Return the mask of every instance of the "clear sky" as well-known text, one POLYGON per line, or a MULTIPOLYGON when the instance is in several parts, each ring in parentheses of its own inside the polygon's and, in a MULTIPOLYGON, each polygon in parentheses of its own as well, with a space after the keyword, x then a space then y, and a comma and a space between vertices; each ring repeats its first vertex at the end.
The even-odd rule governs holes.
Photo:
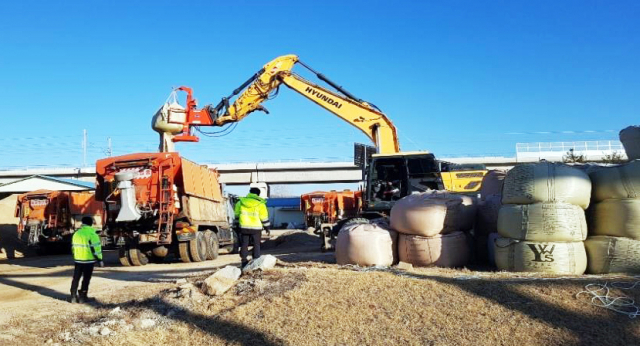
MULTIPOLYGON (((0 167, 30 165, 82 165, 82 129, 88 130, 89 146, 88 165, 106 155, 107 138, 111 136, 114 155, 155 150, 158 141, 150 126, 151 118, 174 86, 191 85, 201 105, 216 103, 273 58, 291 52, 359 97, 378 105, 397 125, 403 150, 429 150, 441 156, 513 155, 516 142, 617 139, 617 131, 640 120, 640 1, 370 1, 4 1, 0 9, 0 115, 3 131, 0 140, 0 167)), ((366 137, 329 113, 284 87, 277 98, 264 104, 272 114, 257 113, 242 121, 230 135, 220 138, 202 138, 200 143, 178 144, 178 151, 198 162, 261 161, 296 159, 350 160, 354 141, 368 143, 366 137)))

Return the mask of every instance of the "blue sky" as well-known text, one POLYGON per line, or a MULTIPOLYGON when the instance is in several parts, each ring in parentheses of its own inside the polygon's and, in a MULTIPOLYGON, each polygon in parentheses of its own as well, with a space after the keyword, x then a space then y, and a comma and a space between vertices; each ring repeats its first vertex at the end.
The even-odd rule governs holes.
MULTIPOLYGON (((216 103, 275 56, 293 53, 359 97, 378 105, 397 125, 403 150, 430 150, 440 156, 513 155, 516 142, 616 139, 619 129, 640 122, 640 1, 439 1, 321 1, 204 1, 198 2, 180 1, 18 1, 3 3, 0 12, 0 116, 5 131, 0 139, 0 166, 82 165, 82 129, 89 131, 88 164, 105 155, 108 137, 112 138, 114 155, 155 150, 158 136, 150 129, 150 119, 174 86, 191 85, 201 105, 216 103)), ((200 143, 178 144, 178 150, 194 161, 209 162, 323 159, 328 160, 350 159, 354 142, 367 142, 365 135, 290 90, 283 88, 277 98, 264 104, 272 114, 257 113, 242 121, 230 135, 222 138, 202 138, 200 143)))

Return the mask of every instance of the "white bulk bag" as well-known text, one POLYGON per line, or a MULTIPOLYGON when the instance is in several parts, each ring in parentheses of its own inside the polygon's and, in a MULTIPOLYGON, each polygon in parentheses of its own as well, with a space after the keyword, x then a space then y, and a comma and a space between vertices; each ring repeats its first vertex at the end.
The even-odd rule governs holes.
POLYGON ((640 274, 640 240, 635 240, 621 237, 601 236, 595 236, 587 238, 585 245, 588 256, 588 272, 592 274, 621 273, 636 274, 640 274))
POLYGON ((498 232, 501 236, 520 240, 541 241, 582 241, 586 239, 588 231, 585 212, 581 207, 564 203, 534 203, 536 204, 514 205, 504 205, 500 208, 497 226, 498 232))
POLYGON ((640 240, 640 199, 607 199, 594 205, 591 210, 590 227, 591 234, 596 235, 605 235, 621 237, 625 237, 633 239, 640 240))
POLYGON ((636 160, 625 164, 603 168, 590 173, 590 177, 593 185, 593 197, 594 201, 599 202, 608 199, 615 198, 619 199, 630 198, 640 198, 640 160, 636 160))
POLYGON ((578 242, 544 242, 522 241, 506 238, 499 238, 494 241, 495 259, 496 265, 499 270, 504 270, 514 272, 540 272, 558 274, 583 274, 587 266, 587 258, 584 244, 582 241, 578 242))
POLYGON ((586 209, 590 203, 591 183, 588 175, 583 171, 564 164, 545 162, 531 164, 523 164, 517 165, 506 174, 502 194, 502 204, 528 204, 544 202, 557 202, 574 204, 586 209))

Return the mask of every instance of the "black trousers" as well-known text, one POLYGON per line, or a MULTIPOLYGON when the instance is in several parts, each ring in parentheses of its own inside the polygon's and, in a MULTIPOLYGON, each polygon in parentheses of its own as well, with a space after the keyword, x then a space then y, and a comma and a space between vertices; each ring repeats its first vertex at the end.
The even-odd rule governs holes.
POLYGON ((86 292, 88 291, 91 278, 95 263, 77 263, 76 261, 71 288, 71 293, 74 294, 77 292, 79 283, 81 277, 83 277, 82 285, 80 291, 86 292))
POLYGON ((260 255, 260 246, 261 232, 254 233, 241 233, 241 245, 240 254, 242 263, 247 263, 248 261, 247 256, 248 258, 248 247, 251 238, 253 242, 253 248, 252 255, 253 259, 257 259, 260 255))

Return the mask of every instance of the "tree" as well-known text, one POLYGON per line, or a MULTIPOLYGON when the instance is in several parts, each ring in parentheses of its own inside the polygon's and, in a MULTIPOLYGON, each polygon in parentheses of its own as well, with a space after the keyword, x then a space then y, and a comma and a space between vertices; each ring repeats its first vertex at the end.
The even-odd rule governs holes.
POLYGON ((582 163, 586 162, 584 155, 577 155, 572 147, 563 157, 563 162, 566 163, 582 163))
POLYGON ((610 154, 605 154, 602 159, 603 163, 612 164, 617 164, 621 163, 626 162, 625 158, 624 160, 622 154, 617 151, 614 151, 610 154))

